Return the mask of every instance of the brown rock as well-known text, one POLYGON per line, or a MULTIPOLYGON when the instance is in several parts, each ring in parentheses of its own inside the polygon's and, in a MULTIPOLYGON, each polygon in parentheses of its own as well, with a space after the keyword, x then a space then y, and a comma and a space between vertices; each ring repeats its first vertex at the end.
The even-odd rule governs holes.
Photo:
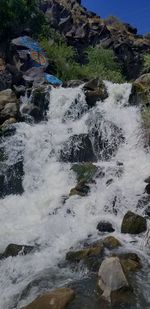
POLYGON ((104 248, 105 247, 109 249, 113 249, 118 247, 121 246, 121 242, 120 244, 119 240, 112 236, 107 236, 109 237, 106 237, 103 241, 104 248))
POLYGON ((60 288, 53 291, 38 297, 30 304, 20 309, 64 309, 73 299, 75 295, 74 291, 72 289, 68 288, 60 288))

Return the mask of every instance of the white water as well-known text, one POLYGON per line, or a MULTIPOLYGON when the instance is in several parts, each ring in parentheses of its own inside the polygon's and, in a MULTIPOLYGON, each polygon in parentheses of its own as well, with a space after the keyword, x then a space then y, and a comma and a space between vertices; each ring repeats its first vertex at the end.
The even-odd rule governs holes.
MULTIPOLYGON (((37 296, 40 291, 38 285, 32 289, 28 296, 21 300, 20 295, 27 285, 49 269, 55 270, 59 261, 63 259, 70 247, 87 238, 90 233, 93 239, 100 239, 95 226, 102 218, 111 222, 115 228, 114 236, 121 240, 128 250, 138 251, 146 257, 147 249, 144 245, 143 236, 134 237, 135 244, 131 243, 133 237, 121 234, 120 229, 122 219, 127 210, 137 211, 136 205, 145 188, 144 179, 150 175, 150 156, 144 150, 142 142, 140 113, 137 107, 128 106, 128 102, 131 86, 127 84, 121 85, 106 83, 109 93, 109 98, 103 103, 99 101, 93 109, 88 111, 83 93, 81 88, 70 89, 54 89, 51 93, 48 121, 34 125, 23 123, 17 124, 17 134, 9 138, 5 144, 6 151, 9 155, 9 164, 17 159, 19 148, 24 156, 24 169, 25 175, 23 183, 25 191, 22 196, 10 195, 0 201, 0 251, 3 252, 6 246, 10 243, 33 245, 38 244, 40 249, 33 253, 25 256, 10 257, 0 262, 0 309, 6 309, 19 308, 28 303, 37 296), (124 131, 125 142, 119 146, 117 154, 109 161, 100 161, 95 164, 104 168, 106 177, 97 179, 95 184, 91 185, 91 190, 87 197, 71 197, 63 204, 63 197, 68 195, 71 188, 75 186, 76 180, 74 173, 70 169, 72 164, 59 162, 59 154, 63 144, 71 135, 89 132, 89 119, 94 120, 99 113, 103 115, 104 119, 112 122, 124 131), (121 177, 116 177, 117 161, 123 162, 123 173, 121 177), (115 209, 118 213, 116 217, 112 209, 112 202, 117 195, 115 209), (106 186, 106 181, 111 178, 115 179, 111 185, 106 186), (79 103, 70 109, 76 98, 79 103), (71 209, 71 214, 67 214, 67 209, 71 209), (71 113, 67 114, 69 108, 71 113)), ((50 279, 43 291, 58 285, 62 285, 75 278, 75 274, 65 271, 59 269, 61 280, 54 282, 50 279)), ((148 299, 148 279, 145 278, 145 286, 144 297, 148 299)), ((138 209, 139 213, 143 213, 143 209, 138 209)), ((150 298, 145 301, 150 303, 150 298)))

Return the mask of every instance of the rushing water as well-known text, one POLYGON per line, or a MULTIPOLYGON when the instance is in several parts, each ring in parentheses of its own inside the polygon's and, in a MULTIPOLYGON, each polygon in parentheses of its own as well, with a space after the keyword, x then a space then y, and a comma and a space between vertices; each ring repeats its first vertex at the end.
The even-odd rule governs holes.
MULTIPOLYGON (((96 106, 89 110, 86 104, 82 87, 65 89, 61 88, 51 90, 48 117, 48 121, 37 124, 20 123, 16 125, 16 134, 3 141, 8 158, 7 165, 16 162, 23 154, 24 162, 24 178, 23 183, 24 191, 22 195, 10 195, 0 200, 0 251, 2 252, 9 243, 36 245, 38 249, 32 253, 25 256, 10 257, 0 262, 0 309, 12 309, 19 308, 33 300, 40 293, 49 290, 57 286, 62 286, 70 282, 80 279, 86 275, 84 271, 72 272, 67 268, 57 268, 58 263, 64 259, 66 253, 71 246, 76 246, 78 242, 82 241, 91 235, 93 240, 100 239, 96 227, 99 220, 105 219, 111 222, 115 228, 114 236, 121 240, 127 250, 138 252, 143 259, 143 273, 137 279, 139 286, 137 290, 145 307, 139 304, 137 308, 147 308, 150 303, 149 288, 150 280, 148 270, 148 249, 145 245, 144 236, 132 236, 121 234, 120 229, 122 218, 128 209, 143 214, 143 209, 136 207, 145 187, 144 179, 150 174, 150 156, 144 149, 142 138, 140 113, 137 107, 129 106, 128 100, 132 85, 126 84, 121 85, 106 83, 110 96, 103 102, 97 102, 96 106), (119 145, 118 150, 112 158, 106 161, 104 159, 96 161, 97 165, 102 167, 105 173, 105 177, 96 179, 96 183, 91 185, 91 190, 87 197, 72 196, 63 203, 64 198, 75 185, 76 179, 69 163, 64 163, 59 160, 61 150, 64 144, 71 136, 90 132, 100 114, 105 121, 101 121, 101 130, 106 134, 110 144, 112 139, 110 123, 123 130, 124 142, 119 145), (123 163, 122 172, 118 178, 118 161, 123 163), (107 187, 106 182, 113 177, 111 185, 107 187), (115 211, 111 207, 115 198, 115 211), (26 286, 30 287, 31 282, 35 283, 26 291, 26 286), (41 282, 39 278, 44 278, 41 282), (69 208, 71 212, 67 213, 69 208)), ((87 308, 91 309, 90 304, 87 308)), ((97 158, 99 154, 97 149, 97 158)))

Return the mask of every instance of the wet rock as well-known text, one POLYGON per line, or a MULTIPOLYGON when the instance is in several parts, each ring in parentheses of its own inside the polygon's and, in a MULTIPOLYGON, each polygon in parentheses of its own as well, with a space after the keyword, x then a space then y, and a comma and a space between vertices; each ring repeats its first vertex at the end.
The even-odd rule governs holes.
POLYGON ((65 309, 68 304, 72 301, 75 296, 75 294, 73 290, 69 288, 60 288, 55 290, 41 296, 40 296, 37 298, 30 304, 20 309, 65 309))
POLYGON ((24 174, 23 165, 23 161, 19 161, 13 165, 6 167, 3 171, 3 168, 0 172, 0 198, 2 198, 7 195, 14 194, 21 194, 24 192, 23 185, 22 183, 24 174))
POLYGON ((114 180, 111 178, 112 179, 108 179, 106 182, 106 186, 108 186, 112 183, 113 183, 114 180))
POLYGON ((70 137, 69 141, 64 144, 64 147, 60 154, 61 158, 62 161, 67 162, 94 162, 96 161, 96 157, 93 151, 92 144, 89 138, 88 134, 78 134, 80 135, 75 135, 71 137, 70 137))
POLYGON ((15 118, 13 117, 8 118, 10 119, 5 120, 1 126, 0 125, 0 129, 4 129, 8 127, 8 126, 13 124, 17 122, 15 118))
POLYGON ((74 88, 79 86, 83 84, 84 82, 80 80, 69 80, 71 81, 67 81, 63 83, 63 87, 68 88, 69 87, 74 88))
POLYGON ((129 252, 131 253, 127 253, 119 254, 118 256, 119 258, 124 271, 126 272, 135 271, 139 271, 142 267, 141 261, 140 259, 136 253, 133 253, 129 252))
POLYGON ((77 180, 78 182, 82 182, 86 183, 91 182, 93 178, 96 174, 97 170, 98 172, 98 167, 95 165, 91 163, 85 163, 83 164, 74 164, 71 169, 75 172, 77 176, 77 180))
MULTIPOLYGON (((102 297, 108 301, 113 303, 114 301, 113 302, 114 295, 111 294, 114 292, 115 292, 115 296, 117 297, 117 292, 119 292, 121 288, 122 289, 125 291, 130 291, 129 283, 128 282, 123 271, 121 264, 118 257, 108 257, 110 258, 105 258, 100 267, 98 274, 98 284, 102 292, 102 297)), ((126 292, 124 295, 125 298, 126 294, 126 292)))
POLYGON ((125 215, 123 219, 121 227, 121 231, 122 233, 137 234, 144 232, 147 228, 147 224, 146 219, 141 216, 130 211, 128 211, 125 215))
POLYGON ((150 217, 150 206, 148 206, 145 210, 145 215, 149 217, 150 217))
POLYGON ((135 81, 132 85, 132 88, 131 93, 129 99, 130 104, 134 105, 138 105, 139 104, 145 106, 149 106, 150 104, 150 73, 146 74, 144 74, 137 79, 135 81))
POLYGON ((27 114, 33 117, 36 122, 47 119, 46 118, 47 112, 49 104, 50 94, 51 87, 46 85, 43 85, 33 88, 31 95, 27 104, 23 107, 22 112, 23 114, 27 114))
POLYGON ((10 90, 12 83, 12 77, 11 72, 10 74, 7 70, 5 71, 0 71, 0 91, 1 91, 5 90, 9 88, 10 90))
POLYGON ((20 86, 14 85, 13 84, 13 89, 18 99, 20 96, 24 96, 26 91, 26 89, 24 85, 18 85, 20 86))
POLYGON ((86 196, 90 190, 90 187, 83 182, 81 182, 77 184, 76 187, 71 189, 69 195, 70 196, 77 195, 82 196, 86 196))
POLYGON ((7 89, 0 92, 0 125, 2 125, 6 120, 10 118, 15 118, 16 120, 19 116, 19 106, 17 100, 17 99, 14 93, 11 89, 7 89))
POLYGON ((148 183, 145 188, 146 193, 149 194, 150 194, 150 183, 148 183))
POLYGON ((0 253, 0 259, 2 259, 7 258, 11 256, 12 257, 14 257, 20 254, 23 255, 25 255, 31 252, 34 248, 33 246, 21 245, 13 244, 9 244, 5 250, 1 255, 0 253))
POLYGON ((99 243, 95 244, 92 244, 94 245, 82 249, 77 251, 71 251, 66 254, 66 260, 70 262, 71 263, 78 263, 81 261, 92 271, 98 271, 103 255, 103 245, 99 243))
POLYGON ((92 80, 91 80, 84 85, 83 89, 85 93, 86 101, 89 107, 93 107, 96 103, 97 101, 101 100, 101 101, 105 100, 108 96, 106 88, 104 84, 100 79, 96 78, 92 80))
POLYGON ((144 180, 144 182, 149 184, 150 182, 150 176, 148 177, 144 180))
POLYGON ((106 221, 100 221, 97 226, 97 230, 101 232, 110 232, 110 233, 115 231, 115 229, 113 228, 111 223, 106 221))
POLYGON ((121 244, 119 240, 112 236, 110 236, 106 237, 103 241, 104 248, 105 247, 108 249, 113 249, 117 248, 121 246, 121 244))

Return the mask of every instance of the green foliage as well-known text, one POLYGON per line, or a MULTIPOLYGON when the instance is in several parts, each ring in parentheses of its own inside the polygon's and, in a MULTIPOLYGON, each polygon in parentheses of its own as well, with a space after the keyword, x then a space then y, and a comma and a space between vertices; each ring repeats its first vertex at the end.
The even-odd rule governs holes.
POLYGON ((148 53, 144 55, 144 68, 148 69, 149 67, 150 69, 150 53, 148 53))
POLYGON ((15 33, 24 29, 24 27, 29 27, 32 29, 33 33, 35 32, 38 34, 41 29, 42 25, 44 24, 45 20, 43 13, 38 9, 38 0, 1 0, 0 7, 0 39, 5 38, 5 40, 11 38, 11 36, 15 33))
POLYGON ((76 53, 73 47, 69 46, 64 42, 60 40, 56 41, 52 40, 48 41, 44 38, 41 42, 41 44, 46 51, 48 55, 50 63, 53 64, 56 69, 56 73, 59 78, 63 80, 78 79, 88 79, 97 77, 101 77, 102 79, 109 80, 115 82, 124 82, 124 81, 119 64, 116 61, 112 50, 108 50, 98 47, 92 47, 88 48, 86 52, 87 58, 87 64, 81 65, 76 62, 76 53))

